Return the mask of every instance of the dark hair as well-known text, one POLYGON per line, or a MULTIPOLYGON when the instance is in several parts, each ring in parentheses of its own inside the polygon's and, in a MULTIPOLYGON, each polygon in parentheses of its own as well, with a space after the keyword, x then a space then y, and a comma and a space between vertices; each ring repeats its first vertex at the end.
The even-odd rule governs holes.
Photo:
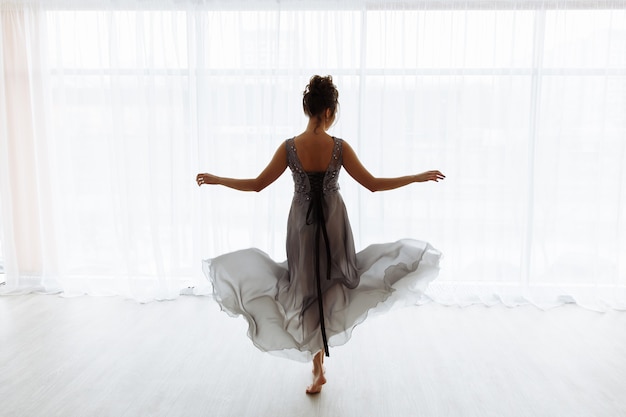
POLYGON ((323 113, 326 109, 330 109, 333 115, 335 115, 339 105, 338 100, 339 93, 330 75, 323 77, 315 74, 310 80, 309 84, 305 88, 303 95, 303 109, 305 114, 310 117, 321 117, 323 113))

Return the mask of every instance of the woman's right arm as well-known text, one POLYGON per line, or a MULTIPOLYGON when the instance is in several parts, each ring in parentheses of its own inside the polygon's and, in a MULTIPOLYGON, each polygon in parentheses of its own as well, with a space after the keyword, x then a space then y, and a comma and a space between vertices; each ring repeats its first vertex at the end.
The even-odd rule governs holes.
POLYGON ((420 182, 433 181, 437 182, 446 178, 440 171, 434 170, 424 172, 420 174, 389 178, 374 177, 361 163, 353 149, 347 142, 343 141, 343 165, 347 172, 359 183, 372 192, 388 190, 399 188, 415 182, 420 182))
POLYGON ((244 179, 221 177, 207 173, 201 173, 197 175, 196 180, 199 186, 207 184, 217 184, 242 191, 253 191, 258 192, 274 182, 284 172, 287 167, 287 157, 285 145, 283 144, 276 151, 272 159, 263 171, 255 178, 244 179))

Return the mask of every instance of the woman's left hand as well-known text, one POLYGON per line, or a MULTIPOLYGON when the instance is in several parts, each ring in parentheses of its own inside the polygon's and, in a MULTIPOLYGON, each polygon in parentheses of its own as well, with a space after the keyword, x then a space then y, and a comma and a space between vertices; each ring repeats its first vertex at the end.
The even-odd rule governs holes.
POLYGON ((418 182, 434 181, 437 182, 444 179, 446 177, 441 172, 437 170, 432 170, 434 171, 429 171, 419 174, 418 173, 415 177, 415 181, 418 182))

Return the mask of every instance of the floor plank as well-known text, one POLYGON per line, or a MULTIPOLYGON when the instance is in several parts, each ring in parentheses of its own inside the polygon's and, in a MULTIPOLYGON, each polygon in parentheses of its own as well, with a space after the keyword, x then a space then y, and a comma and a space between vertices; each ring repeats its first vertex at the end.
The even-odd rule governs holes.
POLYGON ((531 306, 514 308, 476 306, 460 308, 432 304, 398 310, 370 319, 356 329, 349 344, 332 349, 326 363, 328 382, 320 396, 307 396, 303 392, 311 377, 310 365, 297 363, 258 352, 247 339, 244 320, 227 317, 209 297, 182 297, 175 301, 142 304, 118 298, 92 297, 64 298, 55 295, 0 296, 0 417, 62 417, 85 416, 119 417, 268 416, 277 417, 342 416, 409 416, 616 417, 626 415, 626 313, 614 312, 596 313, 571 305, 543 312, 531 306))

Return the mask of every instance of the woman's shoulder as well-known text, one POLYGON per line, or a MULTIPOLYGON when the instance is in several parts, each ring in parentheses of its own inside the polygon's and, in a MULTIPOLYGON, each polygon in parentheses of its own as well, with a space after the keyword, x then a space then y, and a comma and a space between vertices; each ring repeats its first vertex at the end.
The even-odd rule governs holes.
POLYGON ((333 136, 332 138, 334 142, 334 145, 335 149, 343 150, 344 144, 346 144, 346 142, 341 138, 340 138, 333 136))
POLYGON ((352 148, 348 142, 348 141, 345 140, 341 138, 333 137, 338 144, 343 148, 345 148, 352 149, 352 148))
POLYGON ((288 152, 291 150, 295 150, 295 137, 291 137, 284 140, 282 147, 288 152))

